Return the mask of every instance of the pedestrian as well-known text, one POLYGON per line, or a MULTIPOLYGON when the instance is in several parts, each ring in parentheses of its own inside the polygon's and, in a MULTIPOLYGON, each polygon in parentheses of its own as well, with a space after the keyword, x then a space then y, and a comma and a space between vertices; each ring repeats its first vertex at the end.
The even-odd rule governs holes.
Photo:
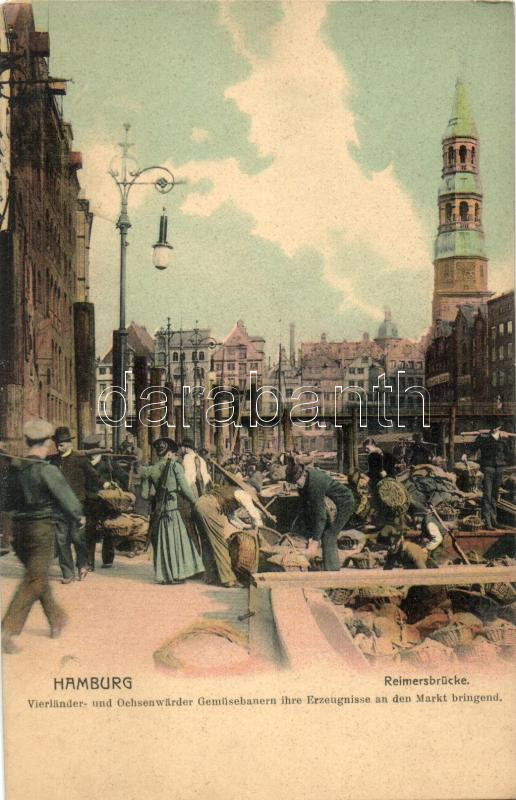
POLYGON ((332 478, 327 472, 315 467, 307 468, 291 456, 287 464, 286 481, 297 486, 298 492, 303 504, 303 510, 308 541, 306 554, 308 558, 316 556, 320 542, 322 549, 324 570, 337 571, 341 568, 338 556, 337 534, 342 530, 354 511, 355 501, 352 491, 332 478), (336 514, 334 520, 330 520, 325 503, 327 497, 336 505, 336 514))
MULTIPOLYGON (((480 455, 479 461, 483 479, 482 516, 487 530, 493 530, 497 528, 497 512, 498 492, 501 486, 503 474, 503 469, 506 463, 506 444, 501 435, 501 427, 492 427, 488 434, 479 434, 471 447, 472 453, 479 451, 480 455)), ((467 460, 467 454, 463 454, 463 460, 467 460)))
POLYGON ((178 445, 171 439, 164 437, 152 442, 158 456, 158 462, 142 469, 142 498, 148 499, 153 487, 155 494, 155 502, 150 521, 150 533, 152 542, 155 579, 159 584, 184 584, 185 579, 204 571, 204 567, 201 555, 188 533, 178 507, 178 495, 181 494, 193 505, 196 499, 186 480, 182 466, 178 462, 178 445))
MULTIPOLYGON (((88 571, 95 571, 95 555, 97 538, 102 539, 102 568, 106 569, 112 567, 114 561, 115 551, 113 536, 105 530, 99 535, 99 526, 102 516, 99 512, 99 505, 96 492, 88 493, 86 500, 86 539, 88 554, 88 571)), ((128 490, 129 480, 129 475, 120 467, 115 459, 110 459, 108 454, 96 452, 100 449, 101 439, 99 434, 94 433, 86 436, 83 440, 83 447, 85 451, 93 451, 89 457, 89 462, 96 472, 102 488, 106 489, 115 484, 124 491, 128 490)))
MULTIPOLYGON (((50 459, 61 471, 83 507, 87 497, 94 496, 102 487, 102 480, 91 464, 87 457, 72 449, 72 438, 69 428, 64 426, 56 428, 54 440, 58 453, 50 459)), ((72 518, 60 513, 56 518, 56 541, 59 563, 62 573, 62 584, 70 584, 75 580, 74 561, 72 551, 72 544, 75 551, 79 581, 84 580, 88 573, 88 550, 85 529, 78 527, 72 518)))
POLYGON ((13 513, 13 541, 15 553, 25 568, 25 573, 10 602, 2 621, 2 650, 8 653, 17 652, 18 648, 12 638, 20 634, 33 604, 39 600, 49 623, 51 638, 59 636, 67 620, 67 615, 54 599, 49 582, 49 569, 54 556, 55 538, 55 521, 57 516, 64 514, 80 527, 85 523, 82 506, 60 470, 46 459, 53 446, 54 427, 46 420, 35 420, 25 424, 24 433, 29 457, 13 461, 9 476, 7 508, 13 513))
POLYGON ((240 586, 231 565, 231 560, 227 540, 235 529, 245 527, 235 515, 245 511, 251 521, 252 526, 256 528, 263 526, 261 515, 254 503, 250 492, 240 486, 224 484, 220 485, 216 484, 195 502, 194 515, 197 522, 197 527, 203 539, 203 559, 206 570, 206 583, 221 585, 226 588, 235 588, 240 586), (233 522, 233 527, 228 526, 228 522, 233 522))
POLYGON ((182 464, 186 480, 196 498, 200 497, 210 487, 212 482, 205 459, 196 451, 193 441, 186 437, 182 442, 180 449, 182 456, 182 464))

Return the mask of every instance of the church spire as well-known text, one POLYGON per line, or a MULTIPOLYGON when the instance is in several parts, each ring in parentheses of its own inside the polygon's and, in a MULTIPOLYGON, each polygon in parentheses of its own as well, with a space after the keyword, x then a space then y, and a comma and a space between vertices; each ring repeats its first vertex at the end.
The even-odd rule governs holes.
POLYGON ((445 131, 444 139, 459 137, 477 138, 477 131, 468 98, 466 89, 461 77, 459 76, 456 81, 454 101, 451 115, 446 132, 445 131))
POLYGON ((434 252, 434 280, 433 323, 439 320, 454 321, 459 306, 466 304, 479 305, 486 302, 489 295, 487 288, 488 264, 485 252, 483 226, 483 196, 479 170, 479 139, 464 83, 459 76, 456 83, 452 112, 442 143, 442 179, 438 193, 439 223, 434 252))

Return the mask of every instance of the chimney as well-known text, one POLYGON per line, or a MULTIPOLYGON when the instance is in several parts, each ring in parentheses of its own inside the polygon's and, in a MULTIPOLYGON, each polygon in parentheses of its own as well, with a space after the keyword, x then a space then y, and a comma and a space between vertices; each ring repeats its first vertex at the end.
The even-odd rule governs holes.
POLYGON ((295 340, 295 323, 291 322, 289 326, 289 332, 290 338, 289 343, 289 347, 290 365, 295 366, 296 359, 295 340))

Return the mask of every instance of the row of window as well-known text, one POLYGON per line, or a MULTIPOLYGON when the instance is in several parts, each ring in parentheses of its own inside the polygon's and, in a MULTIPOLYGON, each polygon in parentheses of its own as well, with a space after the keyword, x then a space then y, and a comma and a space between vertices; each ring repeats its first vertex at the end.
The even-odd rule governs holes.
MULTIPOLYGON (((458 151, 459 161, 460 164, 466 164, 467 158, 468 148, 464 144, 460 146, 458 151)), ((457 159, 457 153, 455 148, 451 144, 448 148, 448 164, 451 165, 455 164, 457 159)), ((476 150, 475 146, 471 146, 470 156, 471 164, 475 164, 476 158, 476 150)))
MULTIPOLYGON (((474 204, 474 215, 470 213, 470 208, 469 203, 465 201, 461 201, 459 205, 459 221, 466 222, 473 220, 479 223, 480 219, 480 207, 478 202, 474 204)), ((445 208, 445 219, 446 223, 451 223, 456 221, 456 216, 454 212, 452 203, 446 203, 445 208)))
MULTIPOLYGON (((498 324, 498 335, 511 334, 513 333, 513 320, 509 320, 504 323, 503 321, 498 324)), ((497 328, 494 324, 491 328, 491 339, 496 340, 497 328)))
POLYGON ((504 360, 506 358, 512 358, 513 354, 513 342, 509 342, 505 345, 500 345, 498 348, 494 347, 492 349, 492 361, 500 360, 504 360))

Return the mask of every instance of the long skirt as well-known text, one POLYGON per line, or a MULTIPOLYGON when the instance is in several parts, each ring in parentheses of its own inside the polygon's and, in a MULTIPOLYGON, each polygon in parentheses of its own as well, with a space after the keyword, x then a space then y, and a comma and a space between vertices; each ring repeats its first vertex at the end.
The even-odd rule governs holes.
POLYGON ((204 567, 202 559, 189 536, 179 510, 173 510, 163 513, 158 521, 154 541, 154 565, 155 577, 158 582, 177 580, 182 580, 203 571, 204 567))

